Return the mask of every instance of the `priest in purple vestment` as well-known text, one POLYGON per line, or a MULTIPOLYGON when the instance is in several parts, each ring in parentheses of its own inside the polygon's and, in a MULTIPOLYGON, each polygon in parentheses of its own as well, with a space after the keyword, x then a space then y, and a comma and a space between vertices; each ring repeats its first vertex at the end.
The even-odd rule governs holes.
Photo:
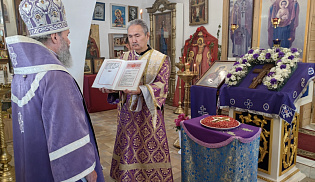
POLYGON ((117 131, 111 167, 110 176, 117 181, 173 181, 169 150, 165 127, 163 111, 166 97, 168 92, 168 82, 170 74, 170 68, 169 57, 162 53, 151 48, 147 43, 149 39, 148 27, 144 21, 138 19, 130 22, 128 29, 128 38, 133 50, 123 54, 121 58, 125 60, 137 60, 144 59, 148 60, 138 90, 134 91, 125 90, 119 92, 102 88, 103 92, 109 93, 108 98, 108 103, 118 103, 118 118, 117 131))
POLYGON ((14 154, 16 181, 23 182, 80 181, 87 181, 100 182, 104 181, 96 142, 90 118, 85 106, 81 92, 76 82, 65 67, 71 66, 71 56, 69 51, 70 41, 68 38, 69 30, 65 15, 65 10, 61 0, 44 0, 40 1, 28 0, 23 0, 19 6, 19 12, 29 31, 31 37, 19 36, 13 36, 6 39, 7 45, 14 70, 14 74, 11 86, 12 90, 11 101, 12 99, 12 112, 13 132, 14 154))

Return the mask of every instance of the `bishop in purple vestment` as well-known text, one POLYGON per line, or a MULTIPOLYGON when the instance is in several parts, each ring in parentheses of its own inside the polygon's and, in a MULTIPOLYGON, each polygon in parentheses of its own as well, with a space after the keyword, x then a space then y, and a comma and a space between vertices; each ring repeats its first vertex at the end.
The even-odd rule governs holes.
POLYGON ((88 113, 85 107, 83 97, 77 84, 65 67, 71 66, 71 56, 69 50, 70 42, 68 38, 69 30, 65 17, 65 11, 62 2, 57 0, 34 1, 28 0, 23 0, 19 7, 20 14, 26 24, 32 38, 23 36, 18 36, 8 37, 6 40, 10 56, 14 70, 14 77, 11 85, 12 89, 12 111, 14 154, 16 181, 22 182, 77 181, 104 181, 95 138, 90 118, 88 113))

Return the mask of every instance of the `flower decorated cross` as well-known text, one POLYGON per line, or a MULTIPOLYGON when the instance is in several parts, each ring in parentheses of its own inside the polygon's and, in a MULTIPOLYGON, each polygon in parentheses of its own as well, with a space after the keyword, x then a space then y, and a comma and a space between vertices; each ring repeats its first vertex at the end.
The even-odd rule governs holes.
POLYGON ((263 79, 269 72, 272 67, 274 67, 274 64, 265 64, 263 67, 263 69, 257 69, 253 70, 253 73, 258 73, 260 74, 256 77, 254 77, 252 82, 249 87, 249 88, 254 89, 260 84, 262 83, 263 79))
POLYGON ((250 49, 247 54, 243 55, 238 61, 237 60, 227 75, 225 81, 226 84, 230 86, 234 86, 240 83, 243 79, 249 72, 254 65, 261 64, 272 64, 273 66, 269 72, 262 73, 256 77, 257 81, 261 79, 264 85, 270 90, 279 90, 286 82, 291 75, 295 70, 299 61, 299 57, 301 50, 294 48, 281 48, 283 47, 275 48, 270 49, 259 49, 261 48, 254 49, 250 49))

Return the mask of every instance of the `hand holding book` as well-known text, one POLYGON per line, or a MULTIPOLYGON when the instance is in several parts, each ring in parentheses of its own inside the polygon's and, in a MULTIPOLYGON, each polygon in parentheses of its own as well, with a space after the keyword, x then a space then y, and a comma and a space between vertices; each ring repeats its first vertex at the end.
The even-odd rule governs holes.
POLYGON ((94 88, 105 88, 111 90, 119 90, 128 92, 131 91, 138 91, 139 88, 139 84, 143 73, 147 62, 147 60, 128 60, 128 61, 117 59, 105 59, 100 69, 92 86, 94 88))

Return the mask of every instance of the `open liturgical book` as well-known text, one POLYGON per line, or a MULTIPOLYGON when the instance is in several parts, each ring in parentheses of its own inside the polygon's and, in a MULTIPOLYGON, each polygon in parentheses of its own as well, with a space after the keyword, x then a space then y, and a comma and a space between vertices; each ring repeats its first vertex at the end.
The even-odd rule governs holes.
POLYGON ((127 89, 132 91, 136 91, 138 87, 143 73, 146 66, 147 60, 132 60, 110 59, 105 59, 96 77, 92 86, 92 87, 97 88, 101 88, 105 87, 106 89, 117 90, 125 90, 127 89))

